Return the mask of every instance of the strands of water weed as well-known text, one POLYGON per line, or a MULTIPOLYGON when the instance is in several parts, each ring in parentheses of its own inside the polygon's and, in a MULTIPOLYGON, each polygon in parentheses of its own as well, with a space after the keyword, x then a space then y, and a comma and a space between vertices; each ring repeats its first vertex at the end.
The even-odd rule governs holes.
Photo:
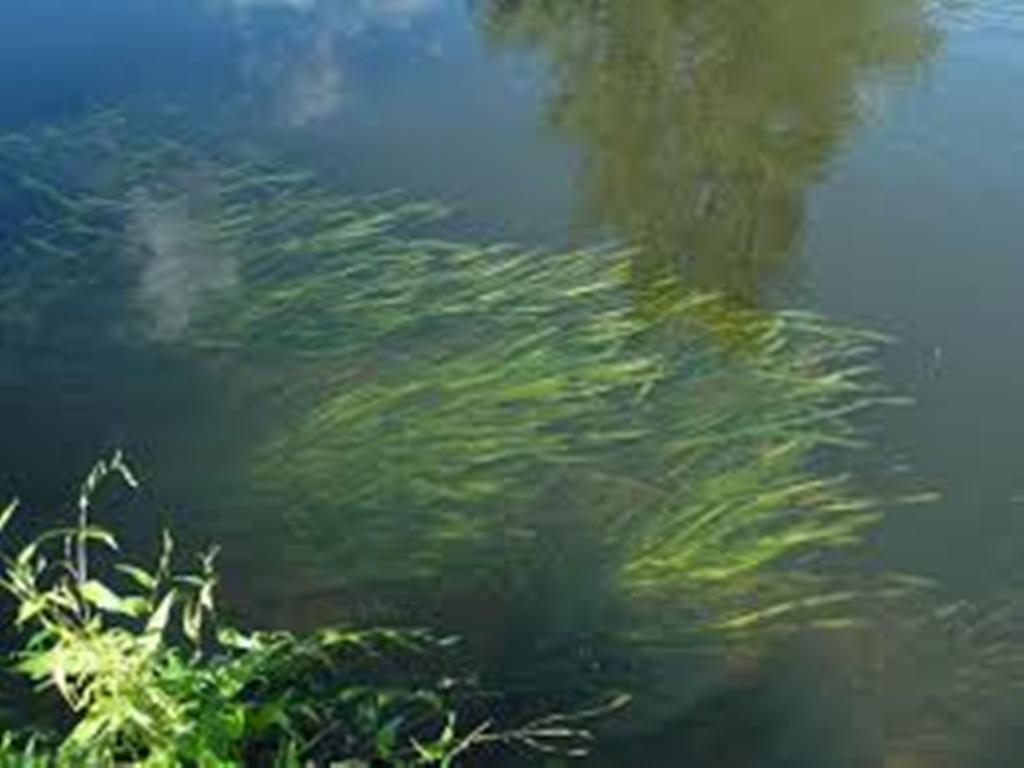
POLYGON ((117 138, 125 128, 99 121, 87 130, 28 143, 4 142, 5 153, 27 153, 24 176, 49 180, 28 190, 44 199, 47 239, 20 239, 16 248, 33 248, 33 267, 66 278, 67 261, 80 256, 93 270, 113 253, 130 253, 106 279, 145 283, 148 263, 155 261, 178 293, 135 292, 136 311, 163 310, 162 339, 214 364, 227 381, 242 381, 267 417, 232 483, 249 526, 286 553, 291 576, 303 572, 371 594, 390 584, 422 601, 450 599, 494 584, 513 603, 521 585, 564 581, 601 588, 606 609, 628 616, 631 636, 741 633, 816 612, 832 593, 819 562, 823 552, 855 543, 876 514, 853 495, 845 480, 821 475, 822 450, 856 442, 850 415, 879 399, 869 387, 866 360, 879 339, 802 314, 739 312, 710 295, 676 293, 642 314, 630 302, 628 254, 608 249, 545 252, 440 239, 432 228, 441 208, 392 196, 356 199, 338 194, 311 177, 249 160, 220 161, 176 144, 117 138), (78 157, 74 183, 60 184, 41 149, 50 140, 78 157), (80 236, 90 244, 84 257, 73 246, 80 236))

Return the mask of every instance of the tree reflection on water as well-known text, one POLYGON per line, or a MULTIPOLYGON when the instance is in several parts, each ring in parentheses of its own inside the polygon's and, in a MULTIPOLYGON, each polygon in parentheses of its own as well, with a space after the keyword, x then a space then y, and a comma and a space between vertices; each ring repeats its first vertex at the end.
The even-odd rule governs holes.
POLYGON ((661 284, 666 276, 680 276, 689 288, 722 291, 743 304, 756 304, 765 278, 785 271, 799 245, 808 187, 821 179, 829 163, 868 113, 887 78, 916 71, 934 49, 938 39, 921 0, 843 0, 827 3, 805 0, 704 2, 700 0, 594 0, 566 3, 543 0, 494 0, 479 5, 481 20, 497 45, 537 49, 551 64, 549 124, 576 144, 583 156, 582 187, 584 216, 641 248, 634 265, 637 290, 661 284))

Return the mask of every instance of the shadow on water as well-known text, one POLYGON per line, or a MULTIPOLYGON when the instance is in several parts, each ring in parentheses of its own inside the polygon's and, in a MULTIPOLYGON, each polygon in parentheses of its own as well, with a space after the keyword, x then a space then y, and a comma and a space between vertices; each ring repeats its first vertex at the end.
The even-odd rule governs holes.
MULTIPOLYGON (((857 441, 850 416, 885 399, 872 385, 870 363, 880 339, 797 313, 760 314, 696 292, 663 300, 655 314, 634 309, 630 272, 637 254, 604 250, 538 253, 432 237, 439 207, 390 197, 352 199, 264 159, 215 154, 139 132, 113 114, 71 129, 3 139, 5 203, 20 223, 3 234, 9 279, 0 315, 7 375, 26 392, 33 378, 19 379, 18 350, 59 346, 114 351, 123 378, 126 359, 160 361, 161 376, 121 385, 139 413, 173 414, 177 439, 152 450, 152 473, 174 477, 159 495, 172 498, 197 480, 189 526, 224 543, 230 591, 258 618, 299 626, 346 621, 432 624, 461 633, 488 686, 504 693, 513 709, 547 708, 623 688, 638 694, 631 715, 607 733, 610 765, 641 753, 649 765, 865 765, 913 741, 891 727, 905 723, 911 737, 936 697, 981 709, 976 692, 1005 694, 1022 667, 1009 629, 1014 612, 956 620, 964 642, 947 645, 954 610, 934 606, 916 581, 869 572, 856 555, 880 510, 828 466, 857 441), (907 692, 931 680, 936 692, 901 704, 887 660, 902 669, 916 656, 907 692), (60 323, 62 308, 104 301, 76 324, 60 323), (903 706, 900 717, 876 718, 878 702, 903 706), (932 661, 920 654, 922 637, 939 646, 932 661), (192 382, 174 395, 153 383, 192 382), (859 763, 837 759, 845 739, 859 763), (783 652, 778 644, 796 642, 806 653, 783 652)), ((42 378, 73 382, 50 368, 42 378)))
POLYGON ((807 189, 821 179, 830 161, 873 110, 893 77, 914 74, 935 49, 938 39, 922 0, 842 0, 825 4, 808 0, 772 2, 680 0, 591 0, 566 4, 541 0, 485 0, 474 4, 483 26, 497 47, 538 51, 552 69, 547 122, 582 153, 581 185, 583 217, 640 248, 633 267, 636 291, 663 283, 666 276, 680 277, 690 289, 722 291, 743 305, 757 304, 768 279, 786 271, 800 243, 807 189))

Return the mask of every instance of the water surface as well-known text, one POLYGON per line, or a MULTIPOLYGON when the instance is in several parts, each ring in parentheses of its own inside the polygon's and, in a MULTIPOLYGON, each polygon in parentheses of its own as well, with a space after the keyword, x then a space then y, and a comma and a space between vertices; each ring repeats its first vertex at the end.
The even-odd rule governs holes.
MULTIPOLYGON (((522 242, 551 248, 606 243, 638 246, 628 281, 638 311, 655 306, 666 285, 718 292, 736 309, 799 307, 891 335, 898 341, 881 358, 883 382, 917 402, 864 423, 876 448, 856 461, 867 489, 937 490, 939 503, 893 510, 874 538, 878 565, 939 578, 952 595, 988 600, 1020 578, 1024 356, 1020 343, 1024 262, 1017 220, 1024 209, 1024 7, 1014 0, 936 3, 919 0, 783 0, 779 2, 664 0, 551 3, 538 0, 89 0, 37 0, 0 9, 0 128, 25 135, 116 108, 140 126, 182 125, 204 145, 242 149, 315 174, 330 189, 355 196, 403 189, 408 197, 440 200, 454 209, 440 229, 446 236, 522 242)), ((188 333, 207 293, 232 290, 240 281, 236 256, 218 251, 190 222, 205 200, 200 178, 187 206, 169 204, 141 189, 131 201, 129 236, 138 257, 127 280, 103 257, 52 277, 56 300, 35 333, 2 339, 0 464, 4 490, 38 506, 57 504, 98 454, 123 446, 150 477, 151 500, 199 540, 216 534, 227 548, 273 551, 277 543, 220 494, 246 443, 269 417, 261 403, 236 398, 229 410, 217 372, 185 363, 173 342, 188 333), (103 334, 141 304, 151 314, 145 341, 103 334)), ((706 765, 865 765, 887 752, 854 721, 847 734, 806 697, 822 669, 785 657, 754 683, 730 683, 693 717, 684 713, 626 749, 645 751, 644 765, 673 765, 673 727, 700 734, 704 717, 727 723, 685 747, 706 765), (755 744, 748 752, 732 744, 723 730, 755 744)), ((316 594, 312 606, 289 614, 268 596, 266 615, 299 620, 339 597, 340 585, 288 570, 274 573, 278 595, 316 594)), ((25 201, 0 195, 1 276, 32 274, 11 246, 25 233, 25 201)), ((241 600, 257 601, 251 560, 240 554, 228 561, 228 581, 241 600)), ((834 690, 841 722, 857 692, 834 690)), ((1008 747, 985 765, 1015 765, 1018 752, 1008 747)))

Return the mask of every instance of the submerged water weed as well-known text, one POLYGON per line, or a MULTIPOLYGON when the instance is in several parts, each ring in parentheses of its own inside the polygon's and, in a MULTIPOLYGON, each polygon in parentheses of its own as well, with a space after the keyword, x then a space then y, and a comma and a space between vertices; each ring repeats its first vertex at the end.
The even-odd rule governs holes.
POLYGON ((824 551, 856 542, 877 511, 851 493, 846 478, 825 475, 825 450, 856 443, 850 416, 879 398, 864 383, 876 337, 831 326, 812 316, 728 311, 717 297, 691 293, 664 303, 654 317, 637 315, 628 298, 627 255, 618 251, 538 252, 425 239, 408 234, 419 208, 352 204, 316 186, 249 176, 245 195, 272 204, 244 204, 247 218, 214 225, 228 250, 241 254, 241 290, 221 298, 192 328, 188 342, 210 350, 241 371, 274 370, 273 395, 285 414, 253 448, 245 481, 257 506, 286 507, 290 532, 309 531, 311 545, 294 552, 294 563, 322 563, 350 586, 422 585, 432 594, 470 593, 489 583, 516 599, 517 585, 555 595, 565 583, 600 584, 628 613, 636 635, 653 629, 648 618, 671 617, 677 637, 705 630, 738 634, 829 603, 811 576, 824 551))
MULTIPOLYGON (((202 557, 200 572, 181 576, 172 569, 173 541, 166 533, 157 567, 149 571, 121 559, 116 538, 91 520, 92 499, 101 486, 115 476, 134 488, 136 481, 119 454, 96 466, 81 489, 75 526, 50 530, 4 560, 0 586, 16 603, 15 627, 28 638, 14 656, 14 670, 63 702, 67 717, 55 719, 57 737, 44 737, 37 721, 24 739, 9 731, 0 738, 0 765, 111 766, 115 765, 164 766, 304 765, 311 761, 346 761, 351 765, 452 766, 468 752, 489 745, 518 745, 554 752, 580 753, 591 738, 581 723, 623 706, 621 698, 590 711, 547 715, 501 732, 490 719, 476 719, 474 727, 464 723, 472 705, 455 679, 435 677, 451 640, 420 631, 381 629, 323 629, 308 638, 285 632, 243 633, 215 621, 213 552, 202 557), (113 563, 97 563, 97 548, 114 556, 113 563)), ((0 518, 0 531, 7 527, 16 510, 11 504, 0 518)))
POLYGON ((145 139, 109 117, 78 130, 0 145, 29 186, 28 235, 10 241, 37 256, 14 261, 51 277, 23 275, 15 312, 3 313, 5 329, 38 338, 54 305, 48 286, 84 291, 61 258, 88 232, 87 263, 105 265, 94 273, 127 308, 111 316, 110 335, 123 341, 140 332, 216 371, 228 395, 246 397, 251 424, 223 486, 223 506, 239 511, 232 526, 264 567, 268 590, 343 587, 355 602, 392 602, 397 610, 449 618, 498 633, 567 642, 596 631, 623 642, 688 648, 811 623, 840 626, 855 590, 837 582, 830 553, 857 543, 878 512, 829 471, 831 449, 856 443, 852 415, 882 398, 867 384, 876 336, 835 327, 809 314, 737 311, 711 295, 665 290, 664 300, 638 313, 630 301, 629 254, 613 249, 546 252, 437 239, 437 206, 388 197, 351 199, 312 178, 260 162, 225 161, 180 144, 145 139), (73 178, 47 158, 66 154, 76 156, 73 178))

